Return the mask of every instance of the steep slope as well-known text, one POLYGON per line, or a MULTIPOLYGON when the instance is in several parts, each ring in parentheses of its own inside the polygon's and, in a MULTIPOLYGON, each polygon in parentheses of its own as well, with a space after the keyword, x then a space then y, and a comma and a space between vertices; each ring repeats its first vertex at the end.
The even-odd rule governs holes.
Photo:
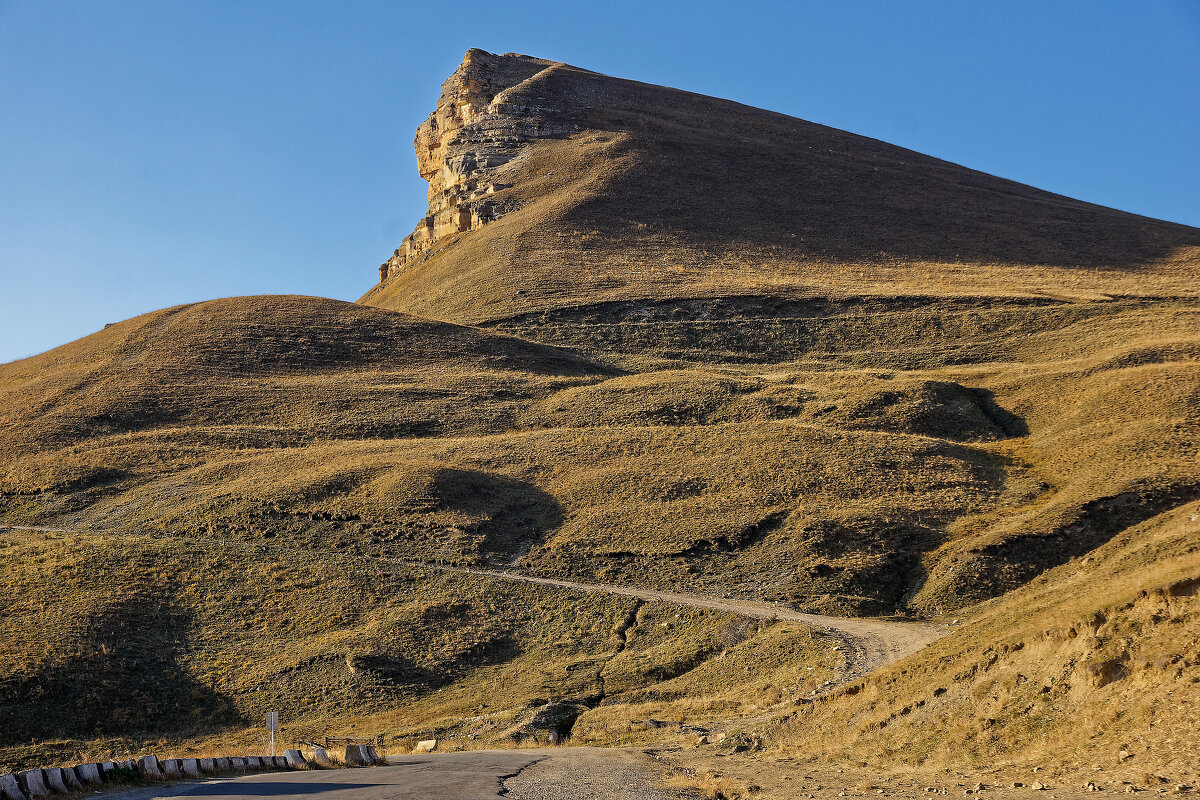
MULTIPOLYGON (((584 743, 657 743, 694 776, 724 776, 725 796, 804 797, 823 788, 830 797, 859 778, 841 777, 842 766, 890 796, 921 794, 949 785, 983 785, 989 797, 1025 796, 1036 781, 1062 797, 1104 792, 1187 793, 1200 777, 1200 555, 1200 504, 1190 503, 1154 517, 1005 596, 979 605, 946 625, 947 635, 915 654, 831 693, 788 697, 788 674, 754 676, 748 691, 736 693, 741 704, 753 697, 757 713, 727 723, 728 738, 700 740, 675 727, 646 725, 652 719, 703 720, 713 698, 693 685, 711 669, 737 674, 742 659, 712 663, 583 713, 574 732, 584 743)), ((760 652, 780 645, 760 636, 760 652)))
POLYGON ((416 135, 420 173, 430 181, 430 215, 381 268, 381 282, 362 302, 455 321, 496 321, 523 313, 620 300, 722 297, 761 293, 785 297, 898 294, 1098 297, 1107 294, 1196 293, 1192 282, 1200 255, 1200 232, 1047 193, 854 134, 723 100, 601 75, 564 64, 472 50, 444 86, 437 109, 416 135))
MULTIPOLYGON (((928 611, 949 610, 1016 587, 1041 571, 1101 544, 1116 532, 1198 495, 1200 475, 1190 454, 1197 443, 1197 231, 1060 197, 848 133, 724 101, 627 81, 528 57, 469 51, 417 136, 418 163, 430 182, 430 224, 382 267, 382 282, 360 301, 485 324, 615 363, 636 374, 558 393, 526 413, 521 422, 534 427, 716 426, 787 419, 822 427, 881 430, 969 443, 1003 473, 976 512, 931 520, 923 510, 888 518, 893 500, 864 504, 843 482, 835 449, 821 464, 838 522, 833 532, 810 528, 808 497, 788 497, 741 534, 692 507, 683 523, 670 516, 683 500, 654 511, 674 530, 621 513, 617 525, 655 532, 653 542, 674 541, 694 521, 718 535, 664 552, 688 561, 666 572, 685 582, 698 561, 720 561, 721 578, 800 601, 829 577, 797 567, 803 577, 783 581, 767 566, 781 553, 798 566, 823 551, 840 583, 863 569, 864 550, 852 546, 850 564, 831 553, 853 541, 886 540, 887 570, 910 589, 888 599, 928 611), (463 212, 459 227, 438 227, 448 208, 463 212)), ((536 548, 527 560, 552 559, 554 572, 622 559, 628 537, 611 536, 590 497, 585 556, 575 549, 565 561, 536 548)), ((718 496, 699 451, 684 472, 707 483, 697 499, 718 496)), ((750 496, 719 506, 720 520, 738 520, 750 496)), ((644 561, 655 548, 644 540, 632 559, 644 561)), ((579 519, 570 513, 559 542, 579 519)))

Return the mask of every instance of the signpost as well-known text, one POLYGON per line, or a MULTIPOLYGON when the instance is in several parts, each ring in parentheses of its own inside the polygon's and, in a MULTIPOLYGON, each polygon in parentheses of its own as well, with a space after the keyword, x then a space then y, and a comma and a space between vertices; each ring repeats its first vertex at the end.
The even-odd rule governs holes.
POLYGON ((271 755, 273 758, 276 754, 275 741, 275 735, 279 728, 279 712, 275 711, 266 712, 266 726, 271 735, 271 755))

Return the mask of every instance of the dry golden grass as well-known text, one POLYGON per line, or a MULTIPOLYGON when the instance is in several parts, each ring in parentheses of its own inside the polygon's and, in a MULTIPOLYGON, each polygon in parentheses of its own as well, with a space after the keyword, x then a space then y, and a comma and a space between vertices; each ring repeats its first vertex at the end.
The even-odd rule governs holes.
POLYGON ((540 141, 512 164, 522 207, 373 291, 367 303, 487 326, 471 327, 318 298, 236 298, 155 311, 35 358, 0 366, 0 521, 108 531, 79 537, 2 534, 0 678, 6 764, 143 746, 219 750, 226 741, 257 747, 256 719, 277 707, 304 732, 386 732, 398 748, 433 734, 464 747, 525 743, 569 727, 580 742, 687 742, 696 727, 823 757, 926 768, 1053 759, 1064 769, 1117 745, 1152 744, 1123 763, 1181 773, 1200 743, 1179 732, 1192 724, 1194 597, 1134 594, 1198 575, 1190 514, 1200 493, 1200 309, 1195 290, 1198 233, 1041 193, 841 132, 730 104, 560 68, 530 80, 529 92, 609 92, 574 139, 540 141), (837 661, 805 630, 775 624, 740 642, 734 618, 451 576, 376 560, 381 557, 502 565, 548 575, 764 598, 828 613, 960 615, 970 623, 920 655, 834 702, 794 706, 837 661), (1096 687, 1110 661, 1120 677, 1096 687))
MULTIPOLYGON (((98 418, 91 409, 122 403, 118 388, 134 381, 114 367, 74 401, 61 387, 34 398, 27 383, 5 397, 7 464, 0 483, 10 521, 67 518, 106 528, 142 527, 207 536, 295 539, 352 550, 365 548, 465 562, 513 560, 544 572, 677 585, 709 586, 789 600, 814 609, 887 612, 906 604, 927 612, 947 611, 1019 585, 1045 567, 1087 551, 1119 530, 1195 495, 1198 380, 1192 312, 1167 306, 1082 318, 1055 332, 1009 341, 1007 360, 910 368, 838 366, 839 354, 826 354, 827 364, 715 365, 607 377, 599 374, 547 378, 515 369, 498 372, 458 356, 440 371, 407 372, 400 386, 377 379, 366 393, 362 371, 315 366, 234 384, 222 375, 197 371, 187 393, 151 372, 138 377, 144 394, 176 405, 173 417, 98 418), (439 420, 443 435, 396 436, 398 415, 439 420), (66 428, 79 431, 60 446, 34 449, 30 441, 61 441, 66 428), (363 427, 390 428, 390 437, 362 439, 363 427), (446 405, 458 407, 462 422, 439 416, 446 405), (255 424, 256 407, 271 413, 269 424, 255 424), (486 387, 478 396, 461 386, 486 387)), ((19 362, 7 368, 20 376, 37 365, 19 362)), ((993 337, 983 332, 971 345, 982 350, 993 337)))
MULTIPOLYGON (((701 735, 714 740, 728 730, 753 726, 755 720, 791 709, 799 698, 806 698, 840 675, 843 661, 836 642, 810 629, 793 624, 747 623, 744 628, 730 631, 750 637, 739 643, 734 639, 714 657, 673 678, 653 683, 646 682, 643 671, 624 683, 627 688, 617 700, 585 712, 576 722, 572 732, 573 742, 596 745, 691 744, 701 735)), ((609 670, 608 683, 612 682, 621 666, 615 659, 609 670)))
POLYGON ((668 773, 663 782, 665 786, 697 792, 706 800, 740 800, 751 795, 744 786, 733 780, 721 777, 712 772, 694 773, 688 773, 681 770, 676 770, 668 773))
POLYGON ((535 717, 557 703, 564 726, 589 706, 685 672, 728 647, 736 616, 699 611, 503 582, 303 549, 134 535, 70 534, 10 531, 0 534, 0 601, 6 609, 5 635, 0 640, 0 708, 6 721, 0 759, 6 766, 71 760, 99 752, 111 756, 146 750, 190 756, 266 748, 265 732, 257 722, 267 710, 278 710, 286 723, 279 742, 326 735, 389 735, 388 744, 403 748, 428 735, 468 745, 545 741, 555 720, 535 717), (639 617, 621 646, 613 634, 633 608, 639 617), (616 664, 611 686, 604 678, 616 664))
POLYGON ((764 735, 790 753, 883 765, 1023 770, 1042 764, 1054 778, 1102 770, 1106 781, 1122 778, 1144 786, 1146 772, 1174 783, 1195 782, 1200 723, 1200 609, 1196 592, 1200 582, 1200 505, 1193 502, 1131 529, 1083 558, 1071 561, 1007 595, 982 605, 952 634, 918 654, 833 697, 780 717, 764 735))
MULTIPOLYGON (((513 561, 540 573, 782 599, 805 608, 839 612, 950 611, 1009 590, 1190 498, 1197 485, 1195 331, 1186 305, 1128 305, 1064 318, 1056 307, 1042 333, 996 340, 994 329, 964 328, 961 351, 976 357, 947 364, 929 343, 911 342, 906 370, 889 365, 906 342, 881 320, 875 349, 812 353, 803 361, 661 365, 593 349, 588 360, 534 348, 537 366, 479 364, 460 348, 448 364, 372 366, 293 354, 301 365, 239 382, 216 369, 193 367, 188 391, 156 369, 137 373, 138 392, 176 405, 172 416, 102 416, 91 409, 122 407, 122 387, 136 383, 106 332, 55 354, 54 369, 23 361, 8 366, 5 401, 4 515, 8 520, 76 525, 186 537, 199 548, 266 547, 258 574, 289 574, 279 554, 294 546, 305 560, 378 554, 469 563, 513 561), (466 409, 440 433, 362 439, 358 419, 384 428, 393 413, 435 416, 447 405, 466 409), (470 401, 468 386, 488 387, 470 401)), ((453 731, 464 747, 525 740, 578 714, 575 736, 590 742, 680 741, 683 726, 650 727, 650 718, 700 727, 780 712, 821 653, 763 647, 746 680, 728 688, 707 634, 681 630, 668 651, 634 664, 637 648, 603 663, 623 699, 589 709, 583 687, 597 653, 573 637, 495 666, 469 662, 449 686, 384 678, 378 698, 341 702, 334 673, 305 663, 348 669, 345 652, 308 659, 377 635, 355 624, 318 640, 286 620, 308 617, 270 602, 279 621, 252 627, 255 642, 235 646, 237 669, 162 666, 147 697, 200 698, 194 706, 149 703, 176 727, 157 735, 173 746, 215 747, 228 736, 254 744, 245 723, 261 713, 245 687, 288 686, 316 699, 299 713, 314 729, 389 731, 400 745, 453 731), (275 669, 241 674, 294 636, 308 642, 275 669), (486 701, 495 684, 515 687, 502 701, 486 701)), ((2 658, 12 675, 9 694, 30 710, 47 701, 33 689, 50 679, 89 681, 96 651, 88 639, 43 640, 11 638, 2 658)), ((82 724, 65 743, 56 731, 29 731, 8 742, 22 754, 69 752, 103 732, 115 750, 147 739, 119 708, 92 716, 68 705, 54 712, 82 724)), ((137 584, 116 583, 43 598, 29 613, 65 613, 76 601, 96 604, 60 625, 103 626, 153 602, 137 584)), ((378 653, 417 653, 439 671, 469 645, 451 639, 380 639, 378 653)), ((242 335, 244 301, 226 301, 222 318, 190 341, 173 334, 171 346, 195 352, 242 335)), ((154 569, 167 592, 192 593, 209 578, 176 559, 154 569)), ((28 579, 12 596, 34 598, 70 571, 29 569, 36 556, 9 558, 28 579)), ((149 631, 140 650, 120 656, 114 679, 176 646, 162 631, 149 631)), ((310 576, 289 590, 337 598, 336 582, 310 576)), ((498 604, 467 629, 485 643, 492 640, 498 604)), ((523 600, 543 625, 556 614, 532 588, 523 600)), ((240 588, 226 597, 228 616, 262 600, 240 588)), ((472 331, 482 349, 530 346, 472 331)), ((426 623, 395 610, 395 627, 416 635, 426 623)), ((891 745, 877 752, 907 758, 918 750, 891 745)), ((433 616, 453 625, 462 619, 437 605, 433 616)), ((1011 747, 1032 753, 1035 741, 1023 735, 1011 747)), ((351 336, 365 323, 357 318, 338 335, 351 336)), ((141 350, 167 346, 143 337, 141 350)))

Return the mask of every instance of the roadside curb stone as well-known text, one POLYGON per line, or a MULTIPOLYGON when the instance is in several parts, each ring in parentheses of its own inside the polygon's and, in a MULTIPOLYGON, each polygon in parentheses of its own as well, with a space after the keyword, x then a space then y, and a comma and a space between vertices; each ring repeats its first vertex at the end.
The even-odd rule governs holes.
POLYGON ((346 746, 345 757, 345 763, 350 766, 368 766, 372 765, 369 754, 365 746, 352 744, 346 746))
POLYGON ((39 769, 32 769, 18 773, 18 779, 22 788, 29 796, 34 797, 48 796, 50 792, 46 785, 43 771, 39 769))
MULTIPOLYGON (((94 786, 104 784, 110 773, 122 769, 133 770, 148 779, 159 780, 203 777, 204 773, 245 772, 260 770, 283 770, 309 768, 313 762, 332 767, 337 766, 328 756, 326 749, 317 747, 311 763, 299 749, 287 750, 284 755, 203 758, 161 759, 152 754, 122 761, 90 762, 68 767, 38 768, 0 775, 0 800, 34 800, 55 795, 87 792, 94 786)), ((347 749, 347 765, 370 766, 385 763, 372 745, 349 745, 347 749)))
POLYGON ((70 767, 60 768, 60 773, 63 779, 64 784, 71 790, 76 791, 82 791, 85 787, 83 782, 74 768, 70 767))
POLYGON ((79 764, 74 769, 75 773, 82 783, 98 784, 102 783, 101 765, 95 763, 79 764))
POLYGON ((28 800, 28 796, 22 788, 16 774, 11 774, 0 775, 0 797, 4 800, 28 800))
POLYGON ((137 759, 137 768, 139 772, 145 776, 153 778, 160 778, 163 774, 159 767, 157 757, 152 755, 144 756, 137 759))
POLYGON ((70 790, 64 779, 61 768, 45 768, 43 772, 46 784, 51 791, 64 794, 70 790))

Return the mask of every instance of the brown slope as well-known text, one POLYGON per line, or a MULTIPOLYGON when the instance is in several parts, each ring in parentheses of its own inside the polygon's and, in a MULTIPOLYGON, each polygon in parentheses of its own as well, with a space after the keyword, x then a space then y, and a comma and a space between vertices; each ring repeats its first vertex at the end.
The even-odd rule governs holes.
POLYGON ((1090 297, 1100 294, 1195 293, 1191 283, 1200 255, 1200 231, 1082 202, 995 177, 862 136, 726 101, 519 56, 471 51, 444 86, 438 109, 417 133, 418 162, 430 186, 430 217, 384 267, 387 277, 360 302, 458 321, 498 320, 522 312, 632 298, 706 297, 749 294, 1063 294, 1090 297))
POLYGON ((1066 784, 1068 773, 1120 790, 1120 781, 1155 788, 1168 781, 1158 775, 1175 775, 1179 784, 1197 777, 1197 704, 1200 699, 1200 554, 1200 506, 1192 502, 1145 521, 1083 558, 1070 562, 1002 598, 980 605, 959 630, 922 652, 873 676, 861 690, 799 709, 773 735, 804 747, 806 758, 836 752, 865 760, 892 759, 909 763, 972 763, 989 767, 1016 764, 1059 765, 1058 774, 1042 774, 1042 781, 1066 784))
MULTIPOLYGON (((444 394, 443 403, 455 404, 453 385, 466 396, 465 382, 530 385, 549 379, 603 373, 600 369, 567 352, 475 329, 322 298, 281 296, 261 296, 223 299, 175 307, 136 317, 44 354, 0 366, 0 452, 10 456, 111 436, 154 429, 223 426, 257 429, 259 436, 286 441, 349 436, 369 437, 414 432, 413 407, 444 394)), ((477 408, 428 412, 422 418, 440 417, 446 428, 471 417, 485 429, 487 413, 477 408)))

